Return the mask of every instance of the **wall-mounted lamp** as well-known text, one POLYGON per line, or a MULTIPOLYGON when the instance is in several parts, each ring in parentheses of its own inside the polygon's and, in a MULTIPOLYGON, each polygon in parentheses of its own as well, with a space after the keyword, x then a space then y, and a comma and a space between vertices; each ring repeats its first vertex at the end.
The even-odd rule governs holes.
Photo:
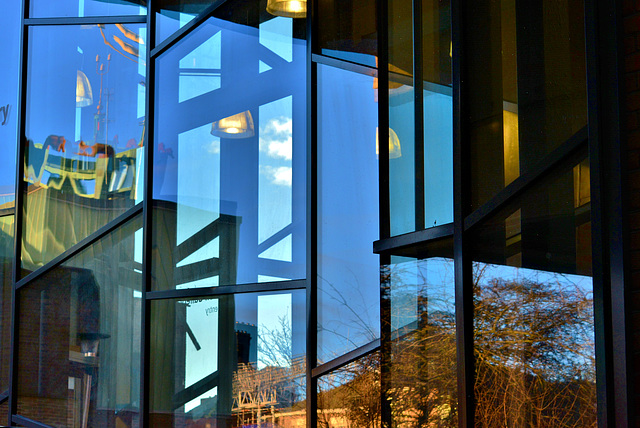
POLYGON ((212 123, 211 134, 218 137, 223 138, 239 139, 251 137, 255 135, 254 125, 251 113, 248 110, 243 112, 221 119, 212 123))
POLYGON ((92 89, 89 81, 86 75, 81 71, 77 69, 76 94, 76 107, 85 107, 91 105, 93 101, 92 89))
MULTIPOLYGON (((397 135, 393 129, 389 128, 389 159, 393 159, 398 158, 402 156, 401 149, 400 141, 397 135)), ((376 128, 376 156, 379 157, 379 130, 380 129, 376 128)))
POLYGON ((273 15, 294 18, 302 18, 306 17, 307 4, 307 0, 268 0, 266 11, 273 15))

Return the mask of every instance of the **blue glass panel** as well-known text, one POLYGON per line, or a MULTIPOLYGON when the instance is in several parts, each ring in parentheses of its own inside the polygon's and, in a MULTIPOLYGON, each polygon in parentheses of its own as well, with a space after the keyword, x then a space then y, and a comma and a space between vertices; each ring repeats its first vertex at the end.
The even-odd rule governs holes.
POLYGON ((0 16, 0 32, 3 42, 0 46, 0 60, 3 65, 0 69, 0 106, 0 167, 0 216, 4 210, 12 209, 15 200, 16 150, 18 144, 17 131, 17 123, 18 117, 17 104, 19 89, 18 85, 19 71, 19 59, 20 19, 21 6, 19 1, 10 1, 3 5, 3 10, 0 16))
POLYGON ((240 9, 216 11, 226 18, 212 17, 157 60, 157 82, 154 169, 154 244, 164 250, 157 253, 154 288, 160 289, 204 287, 298 279, 306 277, 306 41, 299 27, 305 21, 255 14, 261 18, 250 22, 236 23, 238 15, 253 16, 259 5, 253 4, 240 9))
POLYGON ((129 15, 142 15, 146 14, 146 0, 58 0, 54 1, 44 0, 29 0, 30 9, 28 17, 35 18, 62 17, 108 16, 129 15))
POLYGON ((318 361, 325 362, 379 337, 379 296, 379 256, 372 253, 372 244, 379 236, 378 209, 378 163, 376 152, 377 107, 372 77, 358 74, 318 64, 318 295, 318 361))
POLYGON ((151 303, 150 378, 150 426, 183 428, 197 426, 218 426, 243 427, 256 426, 279 427, 305 426, 306 370, 305 350, 306 346, 306 294, 303 289, 291 292, 251 293, 223 296, 214 298, 155 301, 151 303))

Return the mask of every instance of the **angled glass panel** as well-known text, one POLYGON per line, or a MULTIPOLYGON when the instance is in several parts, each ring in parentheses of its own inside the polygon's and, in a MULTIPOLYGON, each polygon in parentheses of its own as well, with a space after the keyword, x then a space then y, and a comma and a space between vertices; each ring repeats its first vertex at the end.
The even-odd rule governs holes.
POLYGON ((28 55, 25 166, 25 219, 23 226, 22 267, 30 271, 41 266, 141 201, 143 196, 143 143, 145 136, 145 80, 144 25, 109 25, 57 26, 30 27, 28 55))
POLYGON ((315 52, 328 56, 373 67, 377 67, 377 51, 376 1, 362 0, 320 0, 317 4, 317 22, 322 23, 317 27, 315 52))
POLYGON ((318 426, 328 428, 356 427, 381 428, 380 352, 375 352, 317 379, 318 426))
POLYGON ((58 0, 54 1, 42 0, 29 0, 29 18, 71 17, 103 16, 134 15, 146 15, 146 9, 147 0, 58 0))
POLYGON ((306 276, 306 43, 301 21, 259 13, 258 4, 227 2, 209 19, 173 48, 157 59, 157 87, 153 181, 154 211, 153 245, 159 249, 155 254, 153 289, 189 288, 302 279, 306 276))
POLYGON ((318 178, 319 188, 317 197, 318 209, 318 320, 317 353, 319 363, 325 362, 378 338, 380 333, 380 281, 379 256, 372 253, 372 243, 379 238, 378 209, 378 162, 376 152, 377 107, 372 77, 318 64, 318 178))
POLYGON ((474 2, 474 7, 467 9, 469 15, 466 20, 465 39, 469 41, 467 57, 469 84, 470 145, 472 188, 472 208, 476 209, 517 178, 534 167, 543 157, 562 145, 587 126, 587 105, 584 12, 584 2, 571 0, 544 0, 533 6, 511 0, 487 1, 474 2))
POLYGON ((381 356, 388 370, 383 373, 389 378, 382 384, 387 386, 384 398, 390 402, 392 426, 423 426, 458 427, 456 355, 455 292, 454 279, 453 244, 451 238, 431 243, 421 248, 420 258, 403 256, 391 256, 391 263, 383 268, 383 276, 387 285, 384 298, 388 300, 389 311, 382 322, 389 330, 390 343, 389 354, 381 356))
POLYGON ((290 292, 252 293, 197 299, 165 300, 151 302, 150 376, 150 426, 159 427, 227 426, 231 427, 262 426, 306 426, 305 398, 306 292, 301 290, 290 292))
POLYGON ((62 264, 17 291, 19 310, 17 322, 19 326, 18 357, 18 414, 53 427, 130 427, 139 425, 140 388, 142 281, 142 220, 140 216, 106 236, 62 264))
POLYGON ((18 143, 17 131, 18 115, 17 105, 19 90, 19 42, 21 35, 20 24, 21 2, 7 2, 3 6, 3 12, 0 18, 0 36, 7 42, 0 44, 0 60, 4 66, 0 68, 0 82, 3 82, 0 91, 0 149, 3 153, 0 157, 0 215, 12 212, 14 206, 15 196, 16 164, 16 151, 18 143))
POLYGON ((590 195, 588 158, 556 170, 545 182, 531 189, 499 213, 480 225, 473 235, 473 261, 475 386, 475 426, 561 426, 576 427, 595 426, 597 422, 593 295, 591 248, 590 195))
POLYGON ((9 378, 11 347, 11 315, 12 303, 11 299, 13 262, 14 258, 14 215, 9 215, 0 217, 0 395, 9 388, 9 378))

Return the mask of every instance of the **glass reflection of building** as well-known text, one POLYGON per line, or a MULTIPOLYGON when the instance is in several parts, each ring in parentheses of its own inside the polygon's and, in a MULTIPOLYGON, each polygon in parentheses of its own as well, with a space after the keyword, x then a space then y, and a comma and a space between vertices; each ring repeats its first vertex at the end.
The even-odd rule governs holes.
POLYGON ((41 427, 455 427, 635 426, 636 366, 635 233, 637 229, 637 91, 635 6, 592 0, 497 1, 367 0, 275 1, 13 0, 1 6, 0 139, 0 417, 11 425, 41 427))

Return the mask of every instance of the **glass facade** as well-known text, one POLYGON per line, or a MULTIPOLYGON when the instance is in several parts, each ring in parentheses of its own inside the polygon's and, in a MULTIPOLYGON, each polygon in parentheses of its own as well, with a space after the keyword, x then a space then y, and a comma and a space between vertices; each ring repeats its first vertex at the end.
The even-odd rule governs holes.
POLYGON ((637 259, 636 236, 626 239, 621 221, 632 192, 616 198, 620 133, 618 83, 602 56, 618 48, 614 16, 597 0, 476 1, 471 9, 458 0, 173 0, 14 0, 2 5, 0 59, 0 253, 0 425, 36 427, 272 428, 555 427, 634 426, 632 354, 625 321, 637 303, 627 286, 625 261, 637 259))

